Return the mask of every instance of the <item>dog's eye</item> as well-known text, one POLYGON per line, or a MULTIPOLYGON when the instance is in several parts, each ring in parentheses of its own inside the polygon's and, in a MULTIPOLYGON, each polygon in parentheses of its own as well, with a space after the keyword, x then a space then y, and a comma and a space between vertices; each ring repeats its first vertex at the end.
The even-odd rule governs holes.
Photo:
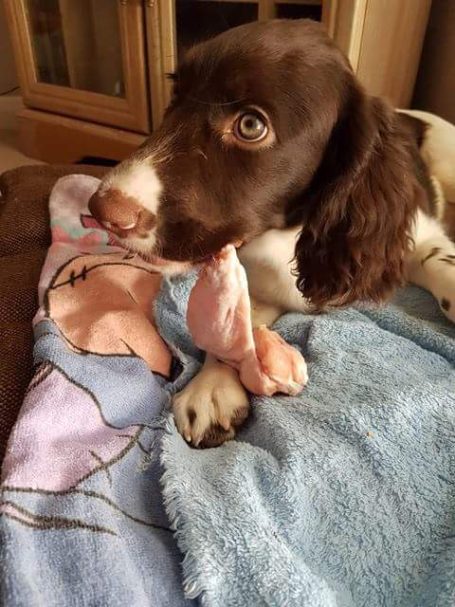
POLYGON ((236 137, 241 140, 247 142, 255 142, 260 141, 268 134, 268 128, 263 118, 259 114, 248 112, 239 116, 235 123, 233 132, 236 137))

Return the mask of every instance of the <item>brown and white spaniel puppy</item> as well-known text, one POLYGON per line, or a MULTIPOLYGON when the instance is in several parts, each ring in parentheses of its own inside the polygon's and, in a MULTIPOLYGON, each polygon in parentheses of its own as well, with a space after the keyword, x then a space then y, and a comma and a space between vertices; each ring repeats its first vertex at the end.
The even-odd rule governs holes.
MULTIPOLYGON (((455 321, 455 246, 445 234, 438 218, 442 188, 429 174, 418 149, 426 137, 424 124, 419 119, 396 113, 385 101, 365 94, 345 57, 316 22, 278 20, 245 25, 228 31, 191 49, 174 76, 174 96, 161 125, 134 155, 113 169, 105 178, 89 204, 93 215, 116 235, 124 246, 160 263, 163 271, 178 272, 218 251, 228 243, 242 241, 239 256, 246 269, 254 305, 253 322, 269 324, 285 311, 329 308, 359 301, 383 302, 406 278, 432 291, 445 315, 455 321)), ((202 370, 173 401, 177 426, 194 445, 216 445, 234 436, 236 426, 245 418, 249 401, 235 371, 208 356, 202 370), (230 426, 219 422, 230 418, 230 426)))

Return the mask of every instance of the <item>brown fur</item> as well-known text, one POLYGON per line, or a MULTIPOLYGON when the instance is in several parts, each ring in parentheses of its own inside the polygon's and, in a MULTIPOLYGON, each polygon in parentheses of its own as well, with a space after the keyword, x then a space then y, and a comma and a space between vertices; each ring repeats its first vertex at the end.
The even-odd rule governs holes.
POLYGON ((241 240, 247 241, 273 227, 303 225, 296 249, 298 289, 318 307, 368 299, 380 302, 403 280, 403 259, 408 248, 411 220, 418 205, 427 206, 427 196, 416 175, 417 137, 385 102, 367 95, 357 81, 345 57, 328 38, 319 24, 306 20, 253 23, 233 29, 190 50, 175 76, 175 95, 161 126, 128 163, 149 157, 163 185, 157 216, 157 254, 174 261, 196 261, 212 254, 229 242, 241 240), (268 147, 232 145, 226 138, 226 127, 237 113, 254 105, 263 109, 270 118, 276 140, 268 147))
POLYGON ((298 208, 301 213, 300 220, 303 226, 296 248, 298 289, 317 306, 346 304, 359 300, 381 301, 398 285, 403 282, 403 266, 405 254, 408 249, 411 223, 418 201, 424 204, 425 194, 416 177, 411 150, 412 143, 398 122, 396 114, 380 99, 367 97, 353 79, 348 85, 344 107, 328 141, 324 156, 312 182, 305 192, 298 208))

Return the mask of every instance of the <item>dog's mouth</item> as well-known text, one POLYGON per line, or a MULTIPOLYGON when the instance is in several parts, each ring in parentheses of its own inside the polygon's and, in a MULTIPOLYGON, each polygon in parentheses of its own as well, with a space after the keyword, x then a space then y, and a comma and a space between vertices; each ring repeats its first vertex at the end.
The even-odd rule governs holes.
POLYGON ((246 241, 242 240, 234 240, 232 241, 227 241, 220 245, 215 249, 199 253, 196 251, 192 251, 186 254, 182 251, 177 254, 176 255, 174 246, 170 251, 165 247, 158 248, 156 251, 153 251, 151 257, 155 257, 161 260, 160 264, 164 265, 167 263, 183 263, 198 266, 216 258, 222 249, 223 249, 228 245, 232 245, 237 249, 243 245, 246 241))
MULTIPOLYGON (((174 256, 172 251, 171 255, 167 255, 167 251, 166 247, 157 244, 149 250, 144 250, 125 239, 118 239, 118 244, 126 250, 136 255, 162 273, 172 275, 185 273, 192 269, 196 269, 216 259, 223 247, 215 251, 198 255, 184 255, 174 256)), ((245 240, 235 240, 227 244, 231 244, 237 249, 244 244, 245 240)))
POLYGON ((153 250, 145 250, 138 247, 124 239, 116 239, 116 244, 129 253, 140 258, 158 272, 163 274, 170 275, 182 274, 203 263, 199 260, 195 261, 174 260, 164 257, 160 251, 153 250))
POLYGON ((146 262, 163 274, 167 274, 172 275, 185 273, 201 264, 203 262, 185 261, 177 261, 168 259, 155 254, 149 254, 138 251, 133 251, 141 257, 146 262))
POLYGON ((168 275, 170 276, 184 274, 195 268, 197 268, 199 264, 192 262, 185 262, 169 260, 161 257, 139 254, 141 258, 149 264, 158 272, 164 275, 168 275))

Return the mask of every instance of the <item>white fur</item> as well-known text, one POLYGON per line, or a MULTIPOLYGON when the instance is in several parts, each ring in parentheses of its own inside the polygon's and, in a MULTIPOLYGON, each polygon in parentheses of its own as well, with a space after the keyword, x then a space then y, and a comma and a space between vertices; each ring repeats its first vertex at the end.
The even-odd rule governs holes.
POLYGON ((446 199, 450 202, 455 202, 455 125, 450 123, 436 115, 427 112, 416 110, 399 110, 402 112, 418 118, 431 125, 424 139, 421 149, 421 154, 429 170, 430 174, 435 175, 441 184, 446 199))
POLYGON ((444 232, 443 228, 440 222, 428 216, 419 210, 416 217, 413 233, 414 249, 410 255, 407 266, 407 273, 409 281, 424 288, 433 294, 443 312, 450 321, 455 322, 455 245, 444 232))
MULTIPOLYGON (((244 247, 239 252, 239 257, 247 272, 250 295, 263 305, 287 311, 308 311, 310 306, 297 289, 293 269, 294 248, 299 229, 294 228, 286 230, 270 230, 244 247)), ((444 232, 442 224, 419 209, 416 215, 412 235, 415 245, 407 261, 407 274, 409 281, 430 291, 436 299, 442 311, 451 321, 455 322, 455 258, 451 261, 450 255, 455 255, 455 245, 444 232), (424 260, 434 249, 438 249, 438 253, 425 261, 424 260)))
MULTIPOLYGON (((135 161, 123 162, 107 174, 98 191, 99 197, 103 197, 110 190, 117 190, 127 197, 132 198, 156 216, 159 203, 159 198, 163 188, 151 160, 135 161)), ((132 236, 118 239, 124 247, 147 256, 156 244, 155 230, 152 229, 146 238, 139 238, 132 236)), ((126 225, 123 229, 129 229, 126 225)), ((108 229, 109 225, 105 224, 108 229)))
POLYGON ((294 264, 295 244, 300 231, 300 227, 287 229, 271 229, 241 248, 238 252, 240 260, 247 272, 250 295, 259 302, 288 311, 308 311, 310 307, 308 301, 304 299, 295 286, 294 264))
MULTIPOLYGON (((407 274, 410 281, 430 291, 436 299, 443 313, 455 323, 455 266, 448 260, 450 255, 455 255, 455 245, 444 232, 441 221, 445 204, 445 197, 455 202, 455 126, 434 115, 417 111, 405 111, 411 115, 415 115, 431 125, 426 134, 422 149, 422 155, 430 171, 437 195, 437 218, 432 218, 419 210, 416 215, 412 236, 415 246, 407 261, 407 274), (435 248, 440 252, 421 264, 425 258, 435 248), (445 306, 450 305, 448 310, 443 308, 443 301, 445 306)), ((308 311, 309 305, 296 288, 293 267, 294 250, 299 228, 283 230, 270 230, 239 250, 239 257, 247 272, 250 292, 253 297, 264 305, 279 308, 284 311, 308 311)))
POLYGON ((107 190, 112 189, 118 190, 123 194, 134 199, 153 214, 156 215, 160 197, 163 187, 151 160, 146 159, 141 161, 126 162, 121 164, 106 177, 99 191, 99 196, 102 197, 107 190))

